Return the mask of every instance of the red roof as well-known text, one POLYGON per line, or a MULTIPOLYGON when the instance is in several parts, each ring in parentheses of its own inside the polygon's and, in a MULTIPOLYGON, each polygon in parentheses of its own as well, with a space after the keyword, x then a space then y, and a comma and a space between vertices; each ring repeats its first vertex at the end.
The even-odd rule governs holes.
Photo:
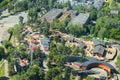
POLYGON ((50 49, 48 47, 44 47, 44 50, 47 51, 50 49))
POLYGON ((31 42, 34 43, 37 41, 35 39, 31 39, 31 42))
POLYGON ((40 46, 32 46, 32 50, 36 50, 40 48, 40 46))

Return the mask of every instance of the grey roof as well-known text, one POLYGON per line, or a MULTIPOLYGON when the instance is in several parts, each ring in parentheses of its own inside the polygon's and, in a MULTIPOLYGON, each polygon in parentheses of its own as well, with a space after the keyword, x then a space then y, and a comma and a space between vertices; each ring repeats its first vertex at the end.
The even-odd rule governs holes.
POLYGON ((111 10, 110 13, 113 14, 118 14, 120 12, 117 10, 111 10))
POLYGON ((68 10, 67 13, 72 14, 77 14, 77 11, 75 10, 68 10))
POLYGON ((52 9, 43 16, 41 17, 43 18, 52 19, 56 19, 63 11, 63 9, 52 9))
POLYGON ((105 48, 103 46, 99 45, 100 46, 96 46, 93 51, 93 53, 98 53, 103 55, 105 50, 105 48))
POLYGON ((80 13, 80 14, 71 20, 69 24, 77 25, 81 24, 85 24, 87 21, 89 17, 89 13, 84 14, 86 13, 80 13))
POLYGON ((76 38, 72 37, 67 37, 67 38, 68 41, 72 41, 76 38))
POLYGON ((2 40, 9 40, 10 38, 10 34, 6 31, 4 31, 2 36, 2 40))
POLYGON ((94 7, 98 9, 103 6, 103 2, 105 1, 102 0, 94 0, 94 7))
POLYGON ((93 67, 88 65, 95 63, 102 64, 108 65, 106 66, 110 67, 111 70, 115 70, 115 68, 110 64, 106 62, 100 61, 94 58, 89 58, 88 61, 84 62, 82 65, 82 66, 86 66, 93 67))
POLYGON ((49 47, 50 41, 50 39, 48 38, 43 38, 45 39, 41 39, 41 44, 45 47, 49 47))
POLYGON ((107 44, 103 41, 99 40, 93 40, 93 42, 95 46, 100 45, 104 45, 107 44))
POLYGON ((85 48, 86 46, 86 44, 82 42, 80 43, 79 44, 80 49, 81 48, 85 48))

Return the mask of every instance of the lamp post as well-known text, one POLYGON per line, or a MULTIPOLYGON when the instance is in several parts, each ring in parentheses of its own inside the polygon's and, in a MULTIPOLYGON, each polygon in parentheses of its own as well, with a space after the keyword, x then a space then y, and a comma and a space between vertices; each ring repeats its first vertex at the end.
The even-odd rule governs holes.
POLYGON ((33 54, 32 45, 31 43, 29 47, 30 49, 30 56, 31 54, 30 65, 32 66, 33 54))

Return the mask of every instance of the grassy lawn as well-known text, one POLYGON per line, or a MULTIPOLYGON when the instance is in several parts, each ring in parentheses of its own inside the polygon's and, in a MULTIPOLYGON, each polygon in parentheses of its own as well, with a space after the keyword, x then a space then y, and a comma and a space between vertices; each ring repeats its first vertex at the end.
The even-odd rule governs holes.
POLYGON ((0 77, 3 76, 4 76, 5 72, 4 74, 5 69, 4 68, 4 63, 0 68, 0 77))

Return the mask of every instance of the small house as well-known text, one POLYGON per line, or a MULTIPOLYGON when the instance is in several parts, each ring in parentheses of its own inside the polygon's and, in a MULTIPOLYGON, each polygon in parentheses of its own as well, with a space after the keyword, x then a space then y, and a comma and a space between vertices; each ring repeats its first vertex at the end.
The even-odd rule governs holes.
POLYGON ((105 48, 103 46, 99 45, 100 46, 96 46, 93 51, 94 55, 94 56, 103 57, 105 56, 105 48))
POLYGON ((41 44, 44 50, 47 51, 49 50, 50 43, 50 39, 46 37, 43 39, 41 39, 41 44))

